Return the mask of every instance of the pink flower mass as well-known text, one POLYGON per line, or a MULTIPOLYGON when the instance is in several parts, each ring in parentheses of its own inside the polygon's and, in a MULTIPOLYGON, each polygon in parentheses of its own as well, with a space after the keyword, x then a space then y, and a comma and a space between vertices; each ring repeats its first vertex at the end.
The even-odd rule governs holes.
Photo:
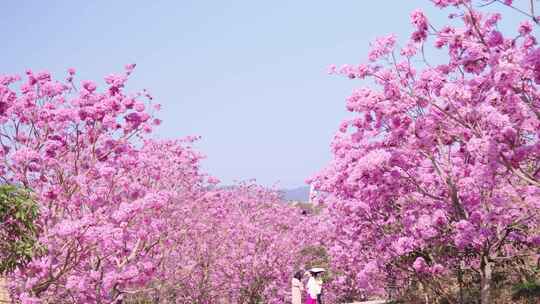
POLYGON ((151 122, 159 125, 159 121, 147 112, 149 101, 145 94, 125 94, 123 88, 134 66, 129 65, 125 74, 104 77, 108 86, 101 90, 93 81, 83 81, 81 86, 66 84, 53 80, 49 73, 27 72, 28 80, 20 85, 20 91, 13 89, 19 77, 2 76, 0 89, 2 132, 2 182, 21 185, 32 190, 40 205, 41 212, 39 241, 47 251, 8 276, 12 297, 22 303, 115 303, 143 292, 157 298, 176 294, 177 303, 213 303, 227 299, 231 303, 247 301, 253 297, 265 297, 269 303, 282 303, 288 297, 282 286, 288 286, 289 276, 303 261, 297 249, 320 243, 316 236, 297 238, 298 234, 308 236, 307 229, 315 219, 302 215, 297 208, 284 206, 275 192, 253 185, 242 185, 230 190, 220 190, 217 179, 200 171, 200 160, 204 157, 190 147, 196 137, 174 140, 152 140, 145 130, 151 130, 151 122), (223 287, 230 291, 224 295, 223 287))
MULTIPOLYGON (((328 268, 324 288, 329 304, 354 299, 402 296, 422 288, 457 304, 459 297, 444 286, 470 284, 483 304, 494 303, 494 275, 503 268, 515 276, 525 276, 522 265, 537 257, 540 240, 540 52, 534 33, 537 19, 523 21, 512 32, 498 29, 504 15, 490 12, 470 0, 432 0, 435 7, 453 12, 446 25, 433 26, 423 10, 411 12, 411 34, 403 44, 395 34, 375 39, 364 62, 328 68, 330 74, 341 75, 358 83, 343 105, 351 114, 343 121, 331 143, 332 161, 308 181, 318 193, 314 199, 321 203, 306 211, 283 202, 278 192, 248 182, 225 188, 218 179, 200 169, 204 156, 193 147, 198 137, 158 140, 151 135, 160 123, 159 106, 147 91, 128 93, 125 87, 136 66, 128 63, 122 73, 106 75, 103 84, 89 80, 77 81, 75 68, 68 68, 66 81, 57 80, 48 72, 26 71, 25 78, 14 75, 0 76, 0 169, 2 182, 30 189, 40 207, 39 242, 44 251, 8 275, 9 291, 15 303, 133 303, 138 299, 163 303, 287 303, 290 299, 290 281, 294 272, 314 265, 314 260, 328 268), (443 58, 433 65, 425 59, 424 49, 436 49, 443 58)), ((514 1, 494 1, 509 7, 514 1)))
POLYGON ((434 47, 444 49, 448 55, 445 64, 420 66, 411 57, 415 52, 400 51, 392 35, 375 40, 368 58, 368 64, 364 69, 370 82, 353 92, 347 100, 347 109, 355 114, 354 123, 345 122, 332 143, 334 158, 330 165, 309 181, 325 196, 336 244, 329 249, 335 270, 343 276, 336 288, 351 295, 377 294, 388 295, 388 286, 406 287, 416 282, 446 296, 451 301, 456 301, 434 277, 446 276, 446 280, 467 272, 478 277, 481 303, 492 303, 492 270, 518 260, 517 256, 531 254, 539 248, 529 238, 537 235, 540 227, 538 206, 540 181, 540 106, 537 85, 539 77, 538 50, 530 21, 522 22, 517 30, 519 36, 505 36, 495 28, 503 16, 481 12, 472 1, 432 1, 439 7, 454 6, 461 18, 451 18, 452 24, 437 28, 429 25, 427 17, 419 10, 412 12, 411 19, 415 31, 409 43, 419 49, 428 47, 430 39, 434 39, 434 47), (368 271, 374 276, 357 276, 368 271))

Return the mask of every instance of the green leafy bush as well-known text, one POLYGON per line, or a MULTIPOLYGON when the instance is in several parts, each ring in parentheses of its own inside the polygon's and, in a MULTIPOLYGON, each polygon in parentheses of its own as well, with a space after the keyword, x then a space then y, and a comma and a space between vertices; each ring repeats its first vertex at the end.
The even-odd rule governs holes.
POLYGON ((0 270, 0 274, 5 274, 26 263, 40 250, 37 240, 37 235, 39 231, 37 221, 39 214, 39 208, 35 201, 31 198, 29 191, 12 185, 0 185, 0 270))
POLYGON ((515 300, 526 300, 532 303, 537 299, 540 298, 540 285, 536 282, 526 282, 515 285, 513 289, 512 299, 515 300))

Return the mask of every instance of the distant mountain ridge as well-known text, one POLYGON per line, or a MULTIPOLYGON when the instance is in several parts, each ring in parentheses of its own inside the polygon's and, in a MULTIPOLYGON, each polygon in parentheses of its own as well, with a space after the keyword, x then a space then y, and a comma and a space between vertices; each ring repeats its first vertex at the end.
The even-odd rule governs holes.
POLYGON ((281 191, 283 194, 283 199, 287 201, 292 201, 307 202, 309 201, 309 197, 310 187, 308 186, 302 186, 304 187, 300 187, 288 189, 282 189, 281 191))
MULTIPOLYGON (((299 187, 286 189, 282 189, 278 190, 281 194, 284 201, 295 202, 309 202, 310 187, 308 186, 303 186, 299 187)), ((222 185, 217 187, 217 189, 233 189, 239 186, 237 185, 222 185)), ((273 189, 276 190, 275 188, 273 189)))

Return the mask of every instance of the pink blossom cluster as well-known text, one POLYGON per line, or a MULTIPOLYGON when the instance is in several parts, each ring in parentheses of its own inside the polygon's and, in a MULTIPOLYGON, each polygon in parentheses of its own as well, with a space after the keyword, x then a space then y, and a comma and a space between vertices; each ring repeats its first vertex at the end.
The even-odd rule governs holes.
POLYGON ((5 76, 1 78, 0 97, 2 108, 0 119, 2 125, 0 138, 2 163, 0 168, 4 182, 23 186, 32 190, 40 205, 42 230, 39 241, 46 249, 46 254, 35 258, 27 267, 18 270, 9 277, 13 297, 25 303, 58 302, 91 303, 115 300, 149 282, 155 274, 159 259, 163 254, 171 227, 167 225, 167 217, 174 212, 178 201, 188 200, 197 195, 205 178, 198 170, 200 155, 192 150, 186 141, 153 141, 142 136, 153 128, 152 114, 146 110, 143 94, 128 95, 121 91, 134 66, 128 65, 124 74, 107 76, 107 90, 101 94, 94 82, 83 80, 79 89, 73 80, 75 70, 69 69, 67 82, 54 81, 48 72, 27 72, 27 81, 21 84, 18 92, 11 88, 18 77, 5 76))
POLYGON ((161 302, 184 303, 213 303, 225 299, 230 303, 263 297, 267 303, 283 303, 288 296, 289 279, 296 267, 302 267, 303 262, 298 253, 305 246, 318 241, 307 232, 313 218, 301 215, 299 209, 283 205, 275 192, 249 184, 227 190, 217 187, 218 180, 200 171, 200 161, 204 157, 190 146, 198 137, 170 140, 154 140, 149 135, 160 122, 153 114, 159 109, 148 92, 126 93, 124 87, 135 66, 127 65, 123 73, 106 76, 104 89, 91 81, 74 82, 75 70, 69 68, 67 81, 55 81, 49 73, 28 71, 23 82, 19 76, 0 76, 0 167, 2 182, 19 185, 31 190, 40 207, 40 243, 45 249, 45 253, 34 258, 26 267, 18 269, 9 276, 10 291, 14 300, 21 303, 116 303, 139 296, 159 298, 161 302))
POLYGON ((290 301, 290 279, 295 270, 302 269, 307 262, 300 252, 305 247, 320 243, 320 234, 316 233, 316 218, 304 215, 296 207, 284 206, 277 193, 252 184, 242 184, 232 188, 217 188, 210 191, 186 209, 186 213, 175 226, 179 228, 177 241, 165 261, 162 275, 164 279, 160 295, 174 293, 177 300, 181 303, 251 303, 259 301, 266 303, 286 303, 290 301))
MULTIPOLYGON (((527 255, 533 256, 538 249, 537 239, 540 226, 540 90, 540 53, 531 22, 525 21, 507 37, 497 29, 502 14, 482 12, 471 0, 455 1, 431 1, 438 7, 452 6, 458 12, 450 17, 450 23, 442 27, 433 27, 420 9, 411 14, 414 34, 401 50, 392 35, 380 38, 373 44, 366 64, 344 66, 340 69, 332 67, 330 71, 354 79, 369 79, 367 85, 354 90, 346 102, 346 108, 355 116, 343 122, 332 143, 333 161, 310 181, 324 196, 334 228, 331 252, 334 271, 339 274, 336 287, 346 294, 359 298, 372 294, 388 294, 389 288, 410 286, 413 282, 438 282, 437 278, 455 278, 458 271, 470 271, 478 274, 482 303, 490 303, 492 268, 527 255), (433 49, 446 54, 446 62, 432 66, 418 50, 428 48, 431 42, 433 49)), ((441 286, 434 283, 430 288, 442 294, 441 286)))

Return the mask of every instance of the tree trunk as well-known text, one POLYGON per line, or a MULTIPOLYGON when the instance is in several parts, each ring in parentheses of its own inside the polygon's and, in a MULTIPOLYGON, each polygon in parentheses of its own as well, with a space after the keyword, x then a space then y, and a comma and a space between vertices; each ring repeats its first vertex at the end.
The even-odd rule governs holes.
POLYGON ((463 290, 464 286, 463 281, 463 274, 462 270, 461 263, 458 265, 457 274, 459 290, 459 304, 463 304, 464 302, 464 295, 463 290))
POLYGON ((492 270, 492 262, 489 261, 486 255, 483 255, 480 267, 481 273, 481 285, 480 296, 481 304, 488 304, 492 302, 490 300, 491 296, 491 292, 492 270))

